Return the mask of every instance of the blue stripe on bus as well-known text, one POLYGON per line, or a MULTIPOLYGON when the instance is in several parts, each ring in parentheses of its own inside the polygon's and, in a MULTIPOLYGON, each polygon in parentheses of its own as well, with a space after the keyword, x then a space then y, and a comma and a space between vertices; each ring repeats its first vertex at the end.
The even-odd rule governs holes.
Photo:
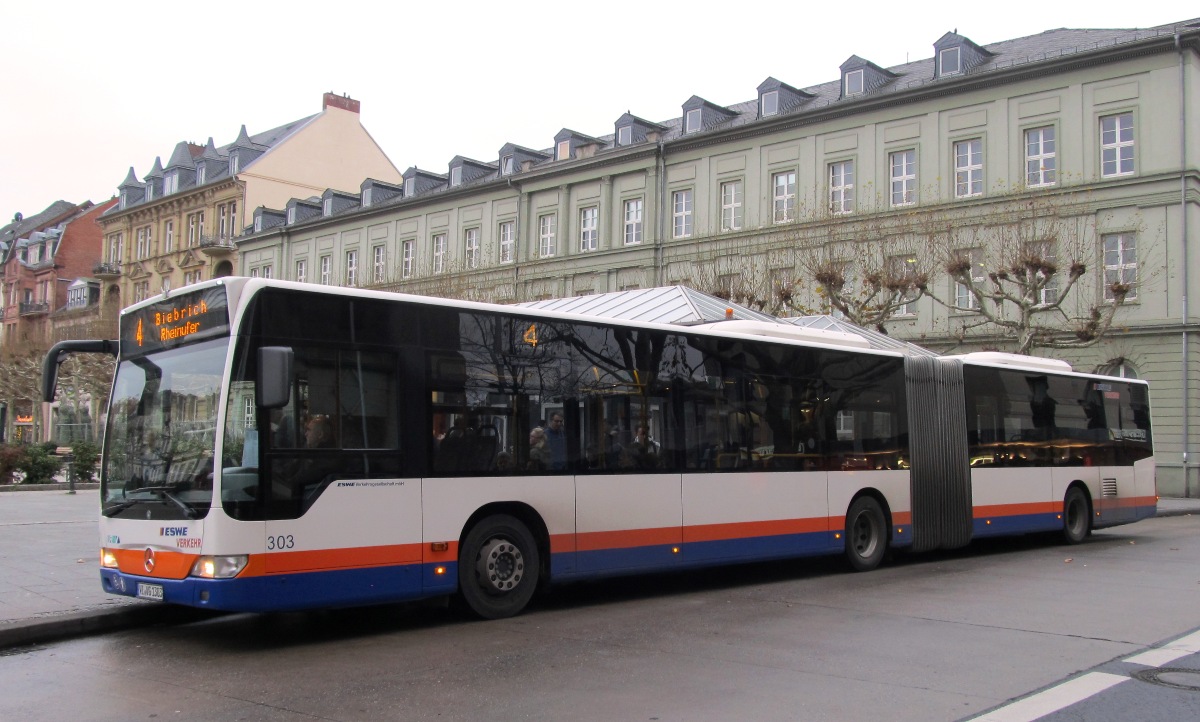
POLYGON ((1000 516, 973 519, 973 537, 979 537, 1010 535, 1060 530, 1063 528, 1063 522, 1056 512, 1020 515, 1000 516))

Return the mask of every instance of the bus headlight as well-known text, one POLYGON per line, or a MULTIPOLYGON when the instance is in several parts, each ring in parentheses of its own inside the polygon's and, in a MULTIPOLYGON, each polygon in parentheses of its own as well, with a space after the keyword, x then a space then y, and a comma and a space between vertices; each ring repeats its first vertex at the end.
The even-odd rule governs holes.
POLYGON ((236 577, 245 567, 249 558, 245 555, 230 555, 228 556, 201 556, 195 563, 191 571, 191 576, 212 579, 223 579, 236 577))
POLYGON ((101 564, 103 568, 109 568, 113 569, 118 568, 118 564, 115 552, 113 550, 102 548, 101 553, 101 564))

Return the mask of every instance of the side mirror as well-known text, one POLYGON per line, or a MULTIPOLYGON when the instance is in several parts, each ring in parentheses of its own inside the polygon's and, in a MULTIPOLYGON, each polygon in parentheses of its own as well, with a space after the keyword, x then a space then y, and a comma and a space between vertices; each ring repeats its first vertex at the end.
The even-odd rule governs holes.
POLYGON ((290 347, 261 347, 258 352, 258 370, 256 384, 256 401, 259 406, 270 409, 285 407, 290 399, 292 372, 294 353, 290 347))

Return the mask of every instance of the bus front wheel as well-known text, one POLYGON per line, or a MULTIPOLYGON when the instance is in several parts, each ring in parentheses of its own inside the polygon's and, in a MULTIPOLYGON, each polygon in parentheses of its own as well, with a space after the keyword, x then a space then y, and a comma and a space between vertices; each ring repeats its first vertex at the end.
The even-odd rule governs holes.
POLYGON ((539 553, 534 537, 522 522, 510 515, 494 515, 484 519, 474 526, 465 539, 460 552, 458 570, 460 593, 467 607, 475 614, 486 619, 499 619, 513 616, 521 612, 532 598, 538 584, 540 569, 539 553))
POLYGON ((887 544, 886 521, 884 513, 878 501, 871 496, 863 496, 853 502, 846 516, 845 541, 845 555, 851 566, 857 571, 869 571, 878 567, 883 558, 887 544))
POLYGON ((1064 499, 1063 516, 1064 525, 1063 530, 1064 541, 1068 544, 1078 544, 1085 540, 1091 530, 1090 524, 1091 520, 1090 508, 1087 497, 1079 487, 1071 487, 1067 492, 1064 499))

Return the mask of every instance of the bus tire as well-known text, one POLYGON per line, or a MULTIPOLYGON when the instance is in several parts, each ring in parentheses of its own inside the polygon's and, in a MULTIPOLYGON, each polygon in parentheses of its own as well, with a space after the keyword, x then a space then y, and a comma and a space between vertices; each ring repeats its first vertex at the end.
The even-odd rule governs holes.
POLYGON ((459 592, 466 607, 477 616, 487 619, 499 619, 513 616, 521 612, 531 599, 538 585, 540 570, 539 551, 534 537, 522 522, 512 516, 500 514, 488 517, 476 524, 467 535, 460 550, 458 569, 459 592))
POLYGON ((1085 540, 1091 533, 1091 515, 1090 506, 1086 495, 1078 486, 1072 486, 1066 493, 1063 506, 1063 536, 1065 543, 1071 545, 1078 544, 1085 540))
POLYGON ((845 556, 855 571, 871 571, 880 565, 887 548, 886 519, 879 502, 871 496, 862 496, 854 501, 847 512, 845 531, 845 556))

